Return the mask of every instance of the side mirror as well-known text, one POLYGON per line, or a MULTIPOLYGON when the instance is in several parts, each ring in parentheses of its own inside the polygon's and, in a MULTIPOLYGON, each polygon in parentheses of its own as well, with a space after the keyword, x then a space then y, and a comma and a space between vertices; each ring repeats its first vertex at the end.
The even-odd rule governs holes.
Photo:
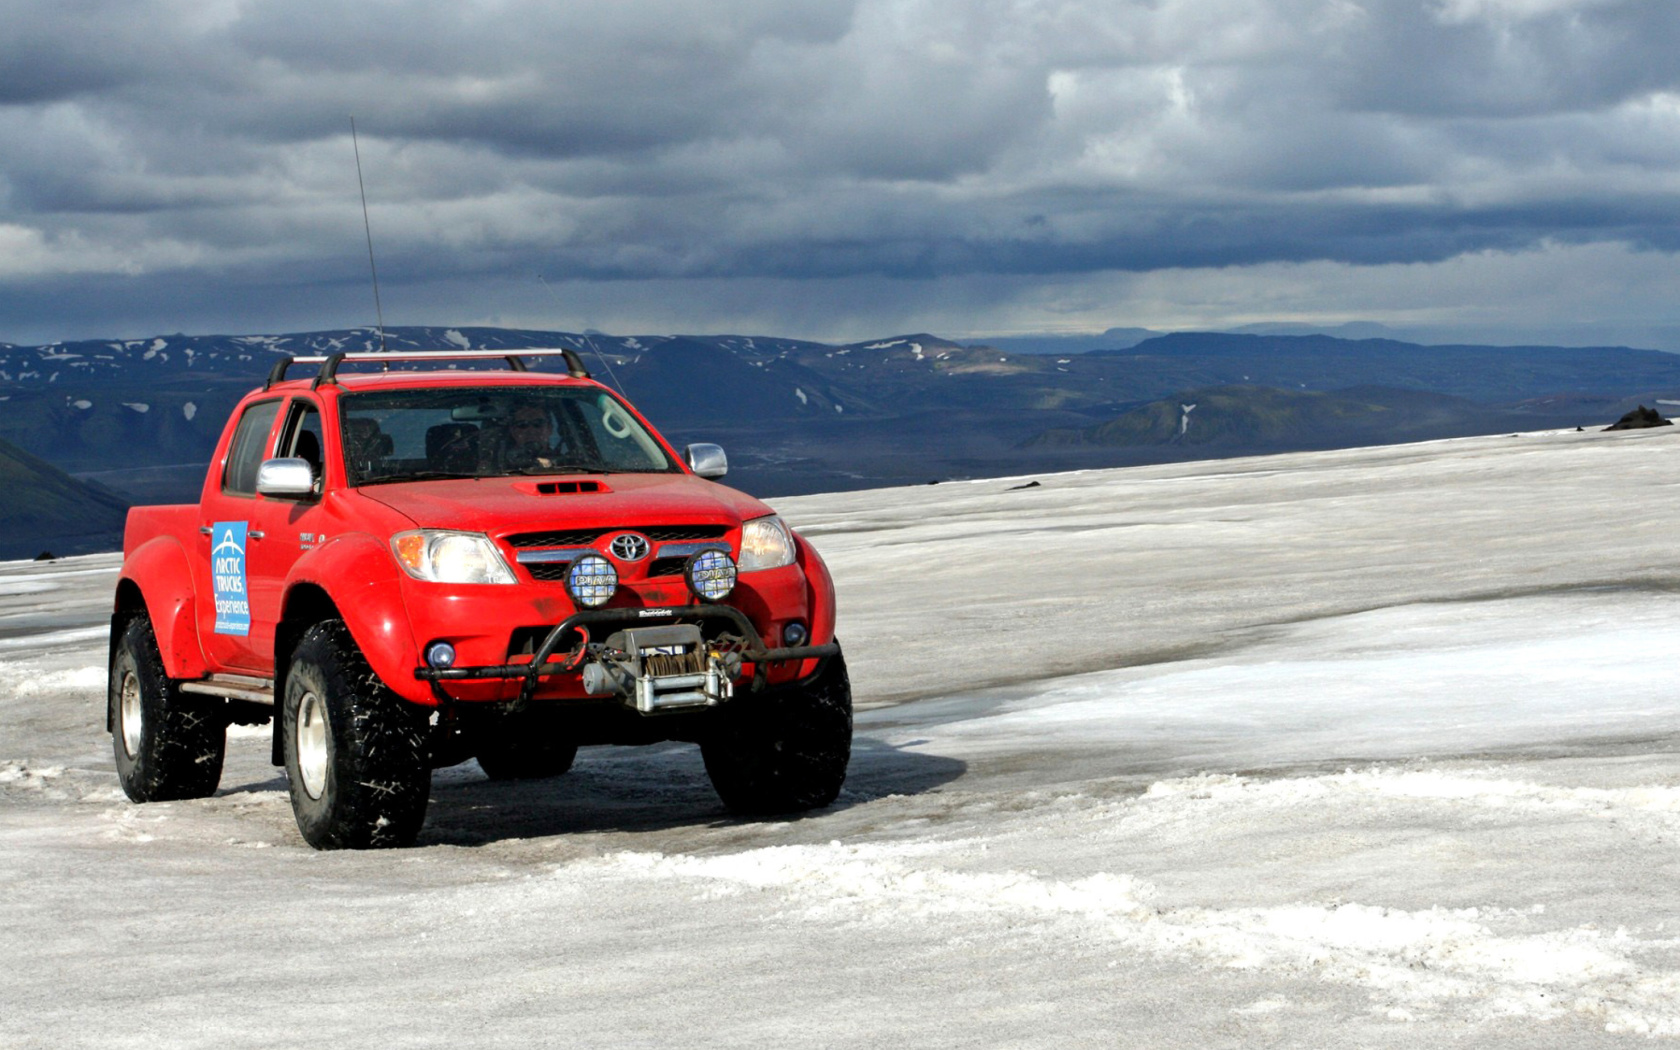
POLYGON ((686 445, 685 458, 688 466, 697 475, 704 478, 720 478, 727 474, 728 467, 727 458, 723 449, 716 444, 704 443, 686 445))
POLYGON ((300 458, 277 458, 263 461, 259 468, 256 486, 257 493, 267 496, 287 498, 308 498, 315 494, 316 478, 308 461, 300 458))

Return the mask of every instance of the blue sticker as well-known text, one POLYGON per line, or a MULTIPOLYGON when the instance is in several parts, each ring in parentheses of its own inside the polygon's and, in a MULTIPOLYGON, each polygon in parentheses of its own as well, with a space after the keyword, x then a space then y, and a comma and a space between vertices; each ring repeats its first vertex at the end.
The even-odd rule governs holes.
POLYGON ((248 636, 250 627, 250 615, 247 592, 246 549, 248 522, 216 522, 212 529, 212 574, 216 613, 214 634, 248 636))

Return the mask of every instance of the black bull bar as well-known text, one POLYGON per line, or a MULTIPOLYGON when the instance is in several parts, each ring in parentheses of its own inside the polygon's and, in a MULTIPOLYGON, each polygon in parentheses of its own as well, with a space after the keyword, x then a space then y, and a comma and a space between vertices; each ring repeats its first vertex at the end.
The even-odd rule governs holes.
POLYGON ((744 662, 754 663, 753 689, 761 688, 767 677, 767 665, 776 662, 828 657, 841 652, 838 641, 815 645, 767 648, 749 619, 737 609, 720 605, 709 605, 643 609, 582 610, 564 619, 549 632, 528 663, 442 668, 416 667, 414 678, 432 683, 434 692, 440 692, 443 681, 498 679, 524 679, 517 703, 522 706, 530 701, 541 678, 577 670, 582 660, 553 658, 572 632, 589 639, 582 629, 600 625, 620 627, 646 626, 685 621, 728 621, 748 644, 739 652, 744 662))

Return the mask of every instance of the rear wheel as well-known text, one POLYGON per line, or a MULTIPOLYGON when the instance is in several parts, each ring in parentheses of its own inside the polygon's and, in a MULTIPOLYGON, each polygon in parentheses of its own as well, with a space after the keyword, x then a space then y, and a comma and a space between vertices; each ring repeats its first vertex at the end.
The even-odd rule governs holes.
POLYGON ((112 661, 108 689, 109 714, 116 768, 123 790, 132 801, 143 802, 198 798, 212 795, 219 783, 225 754, 226 720, 221 700, 181 693, 167 676, 149 617, 142 613, 131 618, 122 629, 112 661))
POLYGON ((413 843, 423 822, 430 789, 430 756, 427 744, 427 712, 391 693, 371 670, 341 620, 327 620, 306 630, 293 651, 282 705, 281 731, 294 815, 303 838, 317 849, 402 847, 413 843))
POLYGON ((808 683, 739 696, 717 710, 717 725, 702 741, 702 754, 709 779, 729 810, 749 814, 789 813, 822 807, 834 801, 843 783, 849 759, 852 733, 852 707, 849 680, 843 658, 836 653, 808 683))

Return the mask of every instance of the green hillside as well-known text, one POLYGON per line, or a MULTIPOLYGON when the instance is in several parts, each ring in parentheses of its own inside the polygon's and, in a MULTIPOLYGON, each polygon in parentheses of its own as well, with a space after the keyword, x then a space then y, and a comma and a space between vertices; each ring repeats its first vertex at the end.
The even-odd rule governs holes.
POLYGON ((101 487, 77 480, 64 471, 0 439, 0 490, 6 497, 0 501, 0 559, 30 558, 47 549, 58 555, 119 548, 127 505, 121 498, 101 487))

